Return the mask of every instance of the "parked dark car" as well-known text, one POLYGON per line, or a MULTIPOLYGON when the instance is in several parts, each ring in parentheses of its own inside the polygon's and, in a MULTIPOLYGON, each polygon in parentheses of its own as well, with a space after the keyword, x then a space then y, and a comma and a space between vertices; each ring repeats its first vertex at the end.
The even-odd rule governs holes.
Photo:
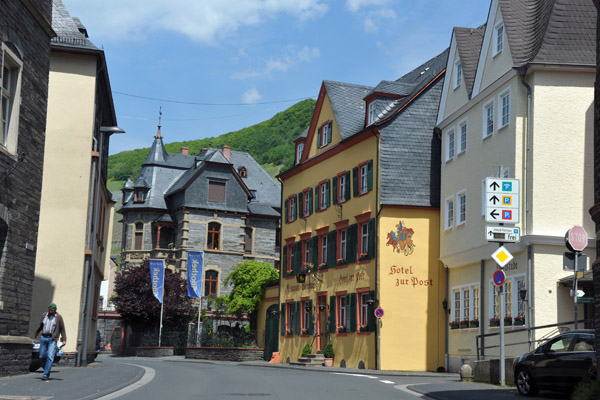
MULTIPOLYGON (((30 363, 29 370, 30 372, 34 372, 43 366, 39 356, 40 341, 35 341, 33 344, 32 354, 32 358, 30 363)), ((62 352, 58 347, 54 360, 54 365, 60 361, 62 352)))
POLYGON ((525 396, 533 396, 541 389, 560 391, 566 391, 571 390, 580 383, 585 383, 597 378, 597 364, 594 349, 595 336, 593 330, 575 330, 563 333, 550 339, 535 350, 516 359, 513 366, 515 384, 519 393, 525 396))
POLYGON ((97 330, 96 335, 96 343, 95 350, 96 352, 100 352, 102 349, 102 341, 101 334, 99 330, 97 330))

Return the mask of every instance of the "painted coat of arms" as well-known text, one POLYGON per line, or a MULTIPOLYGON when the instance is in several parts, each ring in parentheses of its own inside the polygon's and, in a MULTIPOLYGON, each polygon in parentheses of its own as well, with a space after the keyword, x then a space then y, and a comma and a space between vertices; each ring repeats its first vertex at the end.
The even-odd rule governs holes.
POLYGON ((390 231, 387 235, 388 242, 387 240, 386 246, 393 246, 393 251, 398 253, 403 252, 407 256, 413 253, 415 245, 412 238, 414 231, 412 228, 405 227, 402 221, 398 221, 400 222, 396 225, 396 231, 390 231))

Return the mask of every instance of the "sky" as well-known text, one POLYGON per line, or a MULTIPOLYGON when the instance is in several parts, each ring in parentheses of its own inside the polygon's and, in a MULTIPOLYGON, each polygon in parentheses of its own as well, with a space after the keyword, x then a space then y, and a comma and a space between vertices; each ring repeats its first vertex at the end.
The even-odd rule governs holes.
POLYGON ((87 29, 90 40, 105 52, 118 124, 127 133, 111 137, 110 154, 150 146, 156 133, 160 111, 164 142, 168 143, 212 137, 247 127, 266 120, 306 98, 316 99, 323 79, 372 86, 383 80, 395 80, 449 47, 453 27, 477 27, 486 22, 490 4, 489 0, 239 0, 233 2, 218 0, 63 0, 71 15, 79 18, 87 29))

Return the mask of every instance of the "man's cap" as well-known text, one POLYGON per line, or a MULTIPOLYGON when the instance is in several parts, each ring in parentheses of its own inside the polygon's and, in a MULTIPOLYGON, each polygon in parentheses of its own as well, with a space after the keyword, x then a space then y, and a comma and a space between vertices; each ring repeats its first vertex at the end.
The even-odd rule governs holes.
POLYGON ((57 307, 55 303, 50 303, 48 306, 48 308, 52 308, 56 309, 57 307))

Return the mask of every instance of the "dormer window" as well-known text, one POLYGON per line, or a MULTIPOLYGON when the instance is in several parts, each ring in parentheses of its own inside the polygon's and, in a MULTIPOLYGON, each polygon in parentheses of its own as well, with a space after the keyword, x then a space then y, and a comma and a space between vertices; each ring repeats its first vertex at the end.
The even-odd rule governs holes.
POLYGON ((320 148, 324 147, 331 142, 332 138, 332 121, 328 121, 321 125, 318 129, 317 135, 317 139, 318 147, 320 148))
POLYGON ((138 203, 140 202, 144 202, 145 200, 145 190, 143 189, 136 189, 134 192, 134 202, 138 203))
POLYGON ((493 56, 495 56, 503 51, 504 43, 504 26, 503 21, 500 21, 495 25, 494 30, 494 39, 493 56))
POLYGON ((462 64, 460 60, 459 60, 455 62, 454 85, 454 89, 458 88, 461 84, 462 80, 462 64))
POLYGON ((302 154, 304 147, 304 142, 302 142, 298 144, 296 150, 296 164, 299 164, 301 159, 302 154))
POLYGON ((373 101, 368 104, 368 120, 367 125, 368 125, 372 124, 375 120, 377 115, 376 112, 376 103, 377 102, 373 101))
POLYGON ((246 178, 247 176, 247 169, 244 167, 240 167, 238 173, 239 171, 239 176, 243 178, 246 178))

